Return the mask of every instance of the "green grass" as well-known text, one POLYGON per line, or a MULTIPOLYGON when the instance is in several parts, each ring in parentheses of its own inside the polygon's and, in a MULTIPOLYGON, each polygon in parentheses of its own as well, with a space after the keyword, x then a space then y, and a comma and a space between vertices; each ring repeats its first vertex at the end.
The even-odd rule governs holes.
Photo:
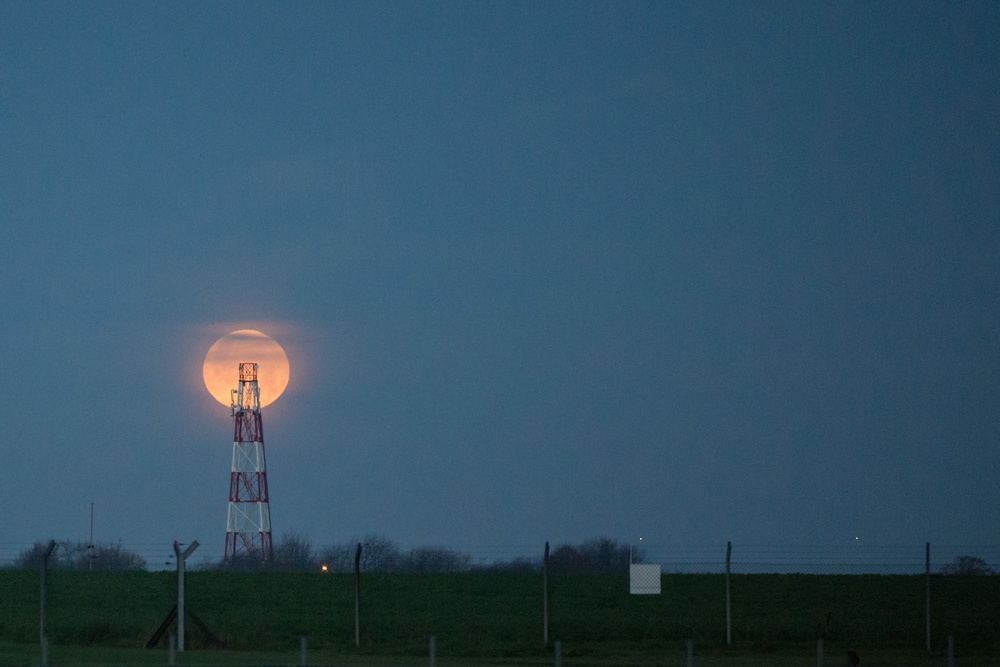
MULTIPOLYGON (((549 577, 549 639, 560 639, 566 664, 649 665, 683 664, 686 638, 695 640, 699 665, 815 664, 816 638, 823 637, 829 664, 840 665, 848 648, 866 655, 865 664, 940 664, 948 634, 955 635, 961 664, 996 664, 1000 651, 1000 577, 932 577, 932 656, 924 650, 924 577, 913 576, 740 575, 732 577, 732 648, 725 645, 724 578, 720 575, 665 575, 661 596, 630 596, 625 575, 569 575, 549 577)), ((429 635, 436 635, 439 661, 551 663, 552 654, 542 646, 542 592, 540 575, 484 573, 446 574, 365 574, 362 580, 361 649, 354 647, 354 581, 349 574, 188 572, 187 603, 225 643, 227 650, 210 649, 190 618, 187 624, 187 648, 178 665, 251 664, 298 665, 299 636, 308 636, 311 664, 372 664, 395 660, 425 665, 429 635)), ((93 573, 56 571, 48 574, 48 632, 52 665, 165 664, 166 649, 141 649, 174 604, 177 578, 170 572, 93 573)), ((0 570, 0 666, 38 664, 38 573, 0 570)))
MULTIPOLYGON (((165 649, 148 650, 131 648, 56 646, 50 650, 50 666, 55 667, 147 667, 162 667, 168 663, 165 649)), ((816 664, 815 646, 763 652, 740 648, 695 648, 694 663, 697 667, 798 667, 816 664)), ((300 654, 297 649, 268 651, 192 650, 175 656, 178 667, 298 667, 300 654)), ((601 656, 563 657, 565 667, 681 667, 686 664, 684 645, 678 645, 669 650, 639 657, 601 656)), ((310 650, 308 656, 309 667, 427 667, 427 656, 374 656, 310 650)), ((865 650, 860 653, 865 667, 940 667, 945 664, 944 655, 910 650, 865 650)), ((438 657, 438 667, 552 667, 553 660, 551 654, 541 658, 502 659, 438 657)), ((23 667, 39 664, 38 646, 0 641, 0 667, 23 667)), ((997 658, 986 656, 960 656, 957 662, 964 667, 996 667, 997 658)), ((830 667, 841 667, 845 662, 845 652, 839 648, 832 650, 827 646, 824 664, 830 667)))

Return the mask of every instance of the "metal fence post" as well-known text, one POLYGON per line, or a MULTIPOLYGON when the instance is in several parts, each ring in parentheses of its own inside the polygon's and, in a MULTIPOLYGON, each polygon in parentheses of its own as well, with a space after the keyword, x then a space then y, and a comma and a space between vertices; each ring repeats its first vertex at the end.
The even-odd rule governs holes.
POLYGON ((186 560, 190 555, 199 545, 197 541, 193 541, 182 553, 178 542, 174 540, 173 547, 176 555, 177 567, 178 588, 177 599, 177 652, 184 652, 185 644, 185 570, 186 560))
POLYGON ((548 612, 548 574, 549 552, 549 542, 546 541, 544 549, 543 564, 543 646, 548 647, 548 627, 549 623, 548 612))
POLYGON ((925 635, 926 651, 931 652, 931 616, 930 596, 931 592, 930 579, 930 543, 927 541, 925 555, 925 578, 926 586, 925 603, 926 607, 925 614, 926 624, 925 635))
POLYGON ((429 638, 429 667, 435 667, 436 663, 436 636, 432 635, 429 638))
POLYGON ((300 636, 300 667, 306 667, 307 663, 307 636, 300 636))
POLYGON ((554 643, 554 663, 555 667, 561 667, 562 663, 561 652, 561 642, 557 639, 554 643))
POLYGON ((817 640, 817 667, 823 667, 823 655, 824 643, 822 637, 817 640))
POLYGON ((686 663, 687 667, 693 667, 693 639, 688 639, 686 642, 686 663))
POLYGON ((41 667, 48 667, 48 643, 46 635, 46 573, 48 560, 57 543, 54 540, 51 540, 43 554, 40 569, 40 597, 39 620, 40 642, 40 661, 41 667))
POLYGON ((355 645, 360 647, 360 561, 362 550, 362 544, 358 542, 354 560, 355 580, 355 645))
POLYGON ((725 574, 726 630, 726 641, 727 645, 731 645, 731 604, 730 583, 731 561, 731 541, 727 541, 726 559, 725 566, 726 567, 725 574))

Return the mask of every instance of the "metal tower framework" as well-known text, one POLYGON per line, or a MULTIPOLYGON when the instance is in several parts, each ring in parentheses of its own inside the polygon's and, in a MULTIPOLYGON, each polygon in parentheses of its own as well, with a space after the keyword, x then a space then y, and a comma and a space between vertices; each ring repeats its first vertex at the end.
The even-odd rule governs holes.
POLYGON ((258 365, 254 363, 239 363, 239 386, 232 393, 232 415, 234 419, 234 439, 224 560, 246 557, 263 561, 271 561, 273 554, 264 443, 257 376, 258 365))

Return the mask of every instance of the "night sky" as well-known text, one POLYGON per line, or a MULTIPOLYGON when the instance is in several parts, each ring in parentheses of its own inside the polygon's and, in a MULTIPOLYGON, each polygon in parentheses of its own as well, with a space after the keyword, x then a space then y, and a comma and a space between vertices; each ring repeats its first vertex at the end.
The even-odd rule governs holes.
POLYGON ((88 540, 91 501, 95 503, 95 539, 133 547, 156 565, 174 541, 200 541, 199 557, 222 557, 232 442, 230 413, 204 390, 199 367, 211 343, 235 328, 259 328, 285 346, 293 369, 288 391, 263 413, 275 540, 294 532, 321 546, 381 533, 403 545, 442 545, 485 554, 603 536, 661 547, 734 544, 831 545, 996 545, 1000 508, 1000 9, 996 2, 506 2, 4 3, 0 11, 0 561, 39 539, 88 540))

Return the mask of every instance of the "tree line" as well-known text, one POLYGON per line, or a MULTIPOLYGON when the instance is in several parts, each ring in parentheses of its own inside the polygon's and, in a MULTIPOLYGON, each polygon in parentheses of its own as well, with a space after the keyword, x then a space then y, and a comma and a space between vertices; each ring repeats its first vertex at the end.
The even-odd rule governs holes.
MULTIPOLYGON (((488 570, 506 572, 541 572, 543 565, 542 547, 536 556, 477 563, 468 553, 441 546, 403 548, 382 534, 370 534, 355 541, 314 548, 311 539, 291 532, 275 543, 272 559, 266 562, 245 556, 223 561, 188 565, 193 569, 248 571, 310 572, 315 571, 354 572, 355 557, 359 557, 358 565, 363 572, 408 573, 444 573, 488 570)), ((550 550, 548 569, 554 573, 627 573, 629 562, 643 562, 644 553, 612 539, 603 537, 576 544, 561 544, 550 550)), ((146 559, 119 544, 88 545, 80 542, 58 542, 48 561, 49 570, 88 570, 101 571, 142 570, 147 568, 146 559)), ((17 555, 11 566, 17 569, 38 569, 49 544, 37 542, 17 555)))
MULTIPOLYGON (((371 534, 352 542, 336 544, 316 549, 308 538, 298 534, 286 534, 274 547, 273 559, 267 563, 244 557, 218 563, 205 564, 206 569, 241 570, 261 570, 304 572, 315 571, 354 572, 356 556, 361 571, 392 573, 442 573, 475 571, 540 572, 543 566, 542 548, 536 557, 523 557, 478 563, 467 553, 441 546, 423 546, 404 549, 382 534, 371 534)), ((629 562, 642 562, 644 554, 612 539, 602 537, 577 544, 562 544, 549 551, 549 570, 554 573, 627 573, 629 562)))
MULTIPOLYGON (((92 545, 81 542, 62 541, 57 543, 49 555, 47 565, 50 570, 77 570, 110 571, 145 570, 148 565, 144 557, 118 544, 103 543, 92 545)), ((49 546, 47 542, 35 542, 32 546, 20 552, 12 564, 14 569, 38 569, 42 564, 45 554, 49 546)))

